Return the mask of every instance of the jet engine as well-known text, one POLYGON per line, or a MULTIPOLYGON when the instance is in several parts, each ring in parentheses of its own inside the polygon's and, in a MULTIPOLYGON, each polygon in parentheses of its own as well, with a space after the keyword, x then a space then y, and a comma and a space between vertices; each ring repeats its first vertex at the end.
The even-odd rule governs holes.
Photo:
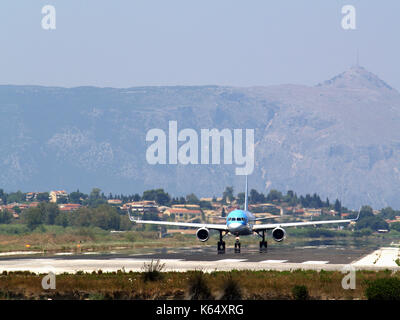
POLYGON ((201 228, 197 230, 196 235, 198 239, 202 242, 204 242, 208 240, 209 238, 209 230, 206 228, 201 228))
POLYGON ((282 228, 278 227, 274 229, 273 228, 272 235, 273 239, 278 242, 280 242, 285 238, 286 234, 285 230, 282 228))

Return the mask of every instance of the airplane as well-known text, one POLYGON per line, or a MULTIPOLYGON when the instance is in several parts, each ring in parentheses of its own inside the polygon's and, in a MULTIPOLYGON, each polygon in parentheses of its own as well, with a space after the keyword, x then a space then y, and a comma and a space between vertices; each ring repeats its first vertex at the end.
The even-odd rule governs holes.
POLYGON ((273 239, 277 242, 283 241, 286 236, 286 232, 284 228, 289 227, 308 226, 312 225, 344 223, 348 223, 359 220, 360 211, 355 219, 328 220, 322 221, 292 222, 280 223, 255 224, 255 222, 264 218, 256 218, 248 209, 248 180, 246 175, 245 201, 243 210, 237 209, 230 212, 226 218, 226 224, 195 223, 175 222, 143 220, 138 220, 131 216, 128 209, 128 214, 130 221, 136 224, 150 224, 198 228, 196 235, 200 242, 206 242, 209 238, 210 230, 215 230, 219 232, 220 236, 217 245, 217 250, 218 254, 225 254, 225 243, 222 238, 229 234, 236 236, 234 252, 240 254, 240 236, 250 235, 257 233, 262 239, 259 244, 260 253, 267 252, 267 242, 265 239, 265 235, 268 230, 272 230, 271 234, 273 239))

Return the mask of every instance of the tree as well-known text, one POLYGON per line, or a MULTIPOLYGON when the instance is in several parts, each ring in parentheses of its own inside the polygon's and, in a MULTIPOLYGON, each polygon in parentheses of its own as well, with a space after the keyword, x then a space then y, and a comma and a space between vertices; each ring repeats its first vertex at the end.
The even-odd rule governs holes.
POLYGON ((390 227, 392 230, 396 230, 396 231, 400 232, 400 222, 395 222, 391 224, 390 227))
POLYGON ((12 213, 7 210, 2 210, 4 211, 0 211, 0 224, 9 224, 12 220, 13 216, 12 213))
POLYGON ((337 198, 334 205, 334 210, 340 214, 341 214, 341 203, 337 198))
MULTIPOLYGON (((268 201, 272 201, 276 200, 281 201, 283 197, 282 193, 274 189, 272 189, 267 196, 266 200, 268 201)), ((260 195, 264 196, 263 194, 260 195)), ((266 201, 261 201, 264 202, 266 201)))
POLYGON ((362 206, 361 210, 360 211, 360 219, 366 217, 374 217, 373 211, 372 207, 368 206, 362 206))
POLYGON ((16 191, 18 192, 8 194, 7 199, 7 203, 12 203, 17 202, 15 203, 20 203, 25 201, 25 194, 20 191, 16 191))
POLYGON ((79 188, 78 190, 69 194, 69 199, 70 203, 81 204, 82 204, 82 199, 87 199, 88 197, 87 195, 79 191, 79 188))
POLYGON ((101 198, 100 195, 101 189, 97 188, 93 188, 90 194, 89 199, 92 200, 97 200, 101 198))
POLYGON ((118 230, 120 226, 120 217, 116 209, 108 205, 101 205, 96 208, 92 209, 91 210, 91 225, 99 227, 103 229, 107 230, 111 229, 118 230))
POLYGON ((289 206, 296 206, 298 203, 297 195, 291 190, 289 190, 285 196, 284 196, 282 200, 285 202, 287 202, 289 206))
POLYGON ((21 211, 20 207, 16 206, 15 205, 12 209, 18 214, 22 213, 21 212, 21 211))
POLYGON ((64 227, 64 228, 68 226, 70 223, 69 218, 70 214, 65 212, 63 212, 56 216, 54 223, 55 225, 59 225, 64 227))
POLYGON ((361 214, 359 220, 356 224, 355 227, 356 230, 360 230, 365 228, 369 228, 374 231, 376 231, 382 229, 389 229, 389 226, 387 222, 381 218, 376 216, 367 216, 361 217, 361 214))
POLYGON ((164 192, 164 189, 154 189, 152 190, 148 190, 144 191, 142 198, 144 200, 148 200, 155 201, 160 205, 167 205, 170 203, 171 199, 171 198, 168 193, 164 192))
MULTIPOLYGON (((249 202, 253 204, 259 203, 263 203, 267 201, 267 200, 272 201, 272 199, 266 198, 264 194, 262 193, 258 193, 255 189, 251 189, 249 197, 249 202)), ((271 191, 273 191, 272 189, 271 191)))
POLYGON ((225 191, 223 193, 223 197, 222 195, 223 201, 224 203, 231 202, 235 199, 234 198, 233 192, 234 190, 232 186, 228 187, 226 187, 225 191))
POLYGON ((38 206, 38 207, 42 212, 42 213, 45 218, 45 223, 50 225, 54 225, 57 217, 60 213, 59 209, 57 204, 53 203, 40 203, 38 206))
POLYGON ((82 208, 70 214, 71 220, 72 225, 82 227, 90 227, 88 226, 98 227, 107 230, 111 229, 118 230, 120 226, 120 216, 115 208, 106 204, 102 204, 95 208, 82 208))
POLYGON ((326 207, 330 207, 330 203, 328 197, 326 199, 326 207))
POLYGON ((385 219, 394 219, 398 214, 399 216, 398 212, 397 212, 390 207, 385 207, 387 208, 383 208, 380 213, 380 216, 385 219))
POLYGON ((245 200, 245 193, 243 192, 241 192, 237 194, 237 203, 240 205, 244 204, 245 200))
POLYGON ((200 202, 196 195, 192 193, 186 196, 186 203, 191 204, 199 204, 200 202))
POLYGON ((48 192, 44 192, 42 193, 38 193, 37 197, 37 201, 42 202, 49 202, 49 194, 48 192))
POLYGON ((38 207, 33 207, 35 208, 30 208, 25 210, 23 216, 23 220, 27 225, 28 229, 32 231, 33 230, 44 223, 45 219, 44 212, 38 207))
POLYGON ((226 217, 226 213, 224 208, 222 208, 221 217, 226 217))
POLYGON ((0 189, 0 204, 2 203, 6 203, 6 194, 5 194, 3 189, 0 189))
POLYGON ((102 197, 101 193, 101 189, 97 188, 93 188, 90 194, 87 203, 88 201, 89 206, 93 207, 97 207, 98 206, 106 203, 106 199, 102 197))

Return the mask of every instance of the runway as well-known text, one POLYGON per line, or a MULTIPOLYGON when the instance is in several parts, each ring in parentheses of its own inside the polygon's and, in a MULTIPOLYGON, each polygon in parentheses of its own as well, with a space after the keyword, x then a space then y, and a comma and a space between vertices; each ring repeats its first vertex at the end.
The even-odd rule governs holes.
POLYGON ((399 257, 399 248, 382 248, 377 250, 350 248, 338 246, 306 246, 294 248, 274 247, 269 248, 267 253, 259 253, 257 247, 248 247, 239 254, 234 253, 228 249, 226 254, 222 255, 217 254, 214 247, 197 247, 177 249, 160 249, 145 253, 85 253, 81 254, 61 253, 50 256, 37 255, 33 256, 1 256, 0 261, 0 272, 7 271, 29 271, 37 273, 47 273, 51 271, 57 274, 64 273, 74 273, 78 271, 90 272, 94 271, 113 272, 120 270, 139 272, 144 270, 144 264, 158 260, 165 265, 163 271, 176 271, 181 272, 191 270, 203 270, 204 272, 238 270, 266 270, 289 271, 298 269, 311 270, 341 271, 346 266, 351 265, 357 270, 400 270, 394 260, 399 257))

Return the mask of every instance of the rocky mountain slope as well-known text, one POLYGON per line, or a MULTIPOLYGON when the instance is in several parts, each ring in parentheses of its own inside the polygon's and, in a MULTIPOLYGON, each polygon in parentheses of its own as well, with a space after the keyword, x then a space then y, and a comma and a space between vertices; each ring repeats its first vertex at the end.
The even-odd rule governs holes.
POLYGON ((168 133, 168 121, 177 120, 178 129, 193 128, 198 132, 202 129, 255 129, 255 169, 249 180, 250 187, 265 192, 272 188, 284 191, 291 189, 301 194, 318 192, 322 197, 340 198, 345 206, 356 208, 361 204, 370 204, 377 207, 387 206, 400 207, 400 94, 379 78, 361 67, 353 67, 337 76, 314 86, 286 85, 244 88, 212 86, 182 87, 139 87, 123 89, 87 87, 65 88, 26 86, 0 86, 0 189, 29 191, 59 189, 90 191, 91 187, 100 187, 104 192, 133 193, 156 187, 164 188, 174 195, 183 195, 194 192, 200 196, 220 195, 227 185, 233 185, 236 193, 243 191, 244 177, 235 175, 236 165, 149 165, 146 160, 146 150, 150 144, 145 138, 149 129, 159 128, 168 133))

